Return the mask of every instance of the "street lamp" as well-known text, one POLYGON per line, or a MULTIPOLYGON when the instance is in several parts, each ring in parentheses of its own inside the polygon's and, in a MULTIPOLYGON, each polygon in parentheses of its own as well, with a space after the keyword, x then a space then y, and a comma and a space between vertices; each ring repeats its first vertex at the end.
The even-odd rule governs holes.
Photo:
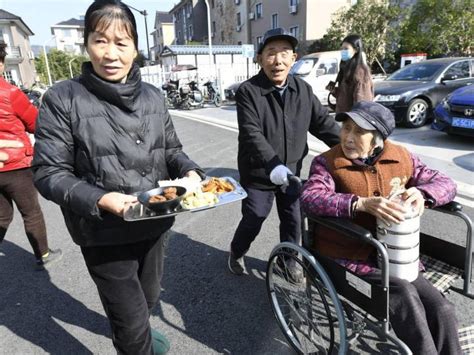
POLYGON ((210 7, 208 0, 205 0, 205 3, 207 7, 207 17, 208 33, 208 37, 209 57, 209 72, 210 78, 211 78, 213 70, 213 66, 212 49, 212 45, 211 26, 210 7))
POLYGON ((141 14, 142 15, 144 16, 145 27, 146 35, 147 48, 148 54, 148 60, 151 60, 151 56, 149 42, 148 33, 147 20, 147 16, 148 14, 146 10, 139 10, 131 6, 124 3, 125 5, 141 14))
POLYGON ((49 84, 49 86, 52 86, 52 82, 50 70, 49 65, 48 57, 46 49, 46 44, 50 41, 54 39, 55 39, 56 35, 55 35, 43 43, 43 49, 45 57, 45 60, 47 72, 49 84))
POLYGON ((73 76, 72 65, 71 65, 73 61, 76 61, 74 60, 78 59, 78 57, 76 57, 72 58, 68 63, 70 72, 70 77, 72 80, 73 76))

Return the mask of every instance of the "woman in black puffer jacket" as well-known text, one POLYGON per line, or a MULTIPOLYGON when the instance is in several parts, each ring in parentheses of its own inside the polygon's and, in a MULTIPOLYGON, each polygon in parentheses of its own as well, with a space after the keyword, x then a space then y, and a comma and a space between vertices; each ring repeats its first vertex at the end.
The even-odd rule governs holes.
POLYGON ((133 61, 137 54, 137 36, 135 20, 129 8, 118 0, 97 0, 86 11, 84 40, 91 62, 84 63, 81 76, 55 85, 45 93, 38 120, 34 160, 35 186, 44 197, 60 205, 69 231, 73 239, 81 248, 87 267, 97 287, 112 328, 114 345, 119 353, 134 354, 165 353, 169 347, 168 341, 159 333, 150 329, 149 313, 158 300, 163 267, 164 247, 164 235, 172 226, 174 218, 127 223, 122 218, 125 203, 137 201, 134 194, 156 187, 159 180, 188 176, 200 180, 204 173, 184 153, 161 94, 157 89, 141 80, 139 68, 133 61))

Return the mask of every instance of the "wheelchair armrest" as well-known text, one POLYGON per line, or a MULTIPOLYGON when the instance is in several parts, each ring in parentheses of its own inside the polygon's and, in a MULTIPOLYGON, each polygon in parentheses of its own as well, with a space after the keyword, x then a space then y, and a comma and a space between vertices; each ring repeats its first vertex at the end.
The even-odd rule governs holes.
POLYGON ((319 216, 310 216, 309 219, 314 221, 319 224, 336 231, 341 233, 351 238, 356 239, 362 240, 371 244, 372 244, 373 237, 371 232, 363 227, 354 223, 350 219, 344 218, 333 217, 319 216))
POLYGON ((453 201, 450 202, 444 205, 436 207, 433 209, 436 210, 450 212, 455 212, 462 211, 462 206, 460 203, 453 201))

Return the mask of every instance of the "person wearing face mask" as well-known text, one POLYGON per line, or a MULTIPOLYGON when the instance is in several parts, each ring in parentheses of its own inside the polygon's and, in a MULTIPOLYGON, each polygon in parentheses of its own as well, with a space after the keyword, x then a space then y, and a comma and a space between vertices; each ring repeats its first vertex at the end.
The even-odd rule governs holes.
POLYGON ((88 270, 96 286, 111 327, 113 344, 119 354, 164 354, 171 348, 168 340, 159 332, 150 328, 149 317, 158 300, 163 272, 166 235, 174 222, 174 217, 133 222, 124 222, 123 213, 128 203, 136 203, 138 193, 156 188, 159 180, 168 180, 186 176, 200 181, 204 173, 183 151, 161 92, 153 86, 142 81, 139 66, 134 62, 138 49, 138 37, 135 19, 128 6, 117 0, 96 0, 86 11, 84 22, 84 43, 91 61, 84 63, 79 77, 56 84, 46 92, 40 110, 36 135, 36 147, 33 164, 35 184, 42 195, 60 205, 69 232, 75 243, 79 245, 88 270))
MULTIPOLYGON (((337 145, 339 129, 337 125, 313 93, 311 87, 303 81, 288 74, 296 58, 295 50, 298 43, 297 39, 282 28, 276 28, 266 32, 258 50, 257 60, 262 68, 259 73, 242 84, 236 94, 237 113, 239 129, 238 162, 241 183, 249 196, 242 201, 242 217, 231 243, 228 264, 230 271, 237 275, 242 275, 246 272, 244 257, 272 208, 275 198, 280 220, 280 240, 300 244, 300 213, 298 195, 284 188, 289 184, 288 175, 299 175, 303 159, 308 152, 307 141, 307 133, 309 132, 330 146, 337 145)), ((301 280, 302 276, 293 265, 286 265, 291 279, 297 282, 301 280)))
POLYGON ((341 62, 340 69, 335 82, 330 82, 326 88, 336 99, 336 113, 349 111, 356 102, 363 101, 372 101, 374 97, 374 89, 370 69, 365 61, 365 55, 363 52, 363 45, 361 37, 357 35, 349 35, 342 40, 341 51, 341 62))

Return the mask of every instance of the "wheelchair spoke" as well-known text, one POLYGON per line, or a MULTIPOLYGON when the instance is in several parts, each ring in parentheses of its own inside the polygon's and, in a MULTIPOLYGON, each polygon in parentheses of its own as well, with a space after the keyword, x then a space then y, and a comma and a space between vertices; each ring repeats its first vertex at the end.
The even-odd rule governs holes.
POLYGON ((330 354, 337 350, 342 343, 341 335, 345 330, 345 323, 341 323, 344 328, 341 332, 337 313, 338 299, 334 300, 329 291, 324 280, 327 276, 314 267, 314 259, 310 259, 297 247, 293 248, 287 244, 283 247, 272 253, 267 270, 267 286, 273 310, 281 328, 289 342, 298 353, 316 354, 321 353, 330 354))

